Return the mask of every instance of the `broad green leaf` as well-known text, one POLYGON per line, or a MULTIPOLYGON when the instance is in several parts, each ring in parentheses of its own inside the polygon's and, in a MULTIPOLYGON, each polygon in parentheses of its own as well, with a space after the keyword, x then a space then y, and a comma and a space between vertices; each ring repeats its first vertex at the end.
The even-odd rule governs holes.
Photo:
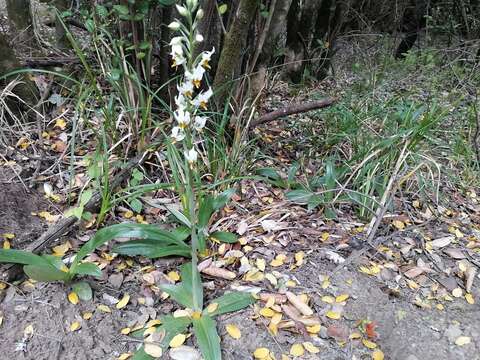
POLYGON ((318 206, 325 203, 325 201, 322 195, 316 194, 312 194, 308 200, 307 206, 308 210, 312 210, 316 208, 318 206))
POLYGON ((282 179, 279 173, 275 170, 271 168, 260 168, 256 170, 256 173, 261 176, 265 177, 271 180, 282 180, 282 179))
POLYGON ((142 345, 134 354, 131 358, 131 360, 154 360, 154 358, 146 353, 145 354, 144 348, 142 345))
POLYGON ((198 227, 200 228, 204 228, 207 226, 214 211, 214 198, 210 195, 206 195, 201 201, 198 213, 198 227))
POLYGON ((300 189, 296 190, 293 190, 286 193, 286 198, 289 200, 298 204, 302 204, 304 205, 308 203, 310 198, 311 197, 313 193, 311 191, 300 189))
POLYGON ((170 245, 167 243, 163 243, 156 240, 134 240, 118 244, 112 247, 112 252, 129 256, 144 256, 150 258, 156 258, 168 256, 177 256, 190 257, 191 253, 190 247, 186 245, 182 246, 176 245, 170 245))
POLYGON ((177 239, 179 241, 184 241, 190 237, 191 233, 191 229, 186 226, 178 226, 178 227, 171 231, 171 235, 177 239))
POLYGON ((217 231, 211 234, 210 233, 210 237, 224 243, 236 243, 238 240, 237 236, 234 234, 230 232, 217 231))
POLYGON ((123 15, 125 16, 129 14, 129 10, 127 6, 123 5, 118 5, 118 4, 113 6, 113 9, 121 15, 123 15))
POLYGON ((82 263, 78 264, 72 273, 80 275, 88 275, 96 277, 101 277, 102 275, 101 269, 95 264, 93 263, 85 262, 87 263, 82 263))
POLYGON ((244 292, 231 292, 222 296, 211 301, 211 303, 217 303, 218 305, 217 309, 213 312, 208 315, 215 316, 231 312, 234 312, 247 307, 255 302, 254 297, 250 293, 244 292))
POLYGON ((80 198, 80 203, 79 201, 80 206, 84 206, 89 202, 93 195, 93 191, 90 189, 86 189, 88 190, 83 191, 80 198))
POLYGON ((214 198, 213 207, 214 210, 217 211, 225 207, 235 193, 236 192, 234 188, 232 188, 224 191, 218 195, 214 198))
POLYGON ((28 265, 52 265, 49 261, 41 256, 32 253, 27 251, 18 250, 10 249, 0 249, 0 263, 14 263, 28 265))
POLYGON ((166 206, 168 211, 181 223, 190 228, 191 228, 191 223, 189 219, 181 212, 172 206, 166 206))
POLYGON ((57 269, 56 267, 51 264, 45 263, 47 264, 30 265, 26 265, 22 268, 27 276, 33 279, 41 282, 62 281, 69 281, 70 279, 68 273, 57 269))
POLYGON ((183 280, 181 284, 176 285, 170 284, 162 284, 159 286, 161 290, 165 292, 171 296, 175 301, 184 306, 188 308, 194 308, 193 304, 193 300, 192 293, 188 291, 184 285, 183 286, 183 280))
POLYGON ((193 327, 196 338, 202 354, 205 360, 221 360, 220 338, 217 332, 215 320, 211 317, 207 315, 203 314, 199 319, 192 319, 193 327))
POLYGON ((123 224, 118 224, 107 227, 100 230, 95 234, 95 236, 82 246, 76 256, 71 268, 74 271, 79 262, 86 256, 92 252, 98 247, 118 237, 126 238, 126 237, 143 239, 146 240, 154 240, 159 241, 160 244, 164 244, 168 242, 180 246, 185 246, 185 242, 179 241, 167 231, 159 229, 157 226, 149 224, 142 224, 127 223, 123 224))
POLYGON ((92 290, 90 286, 87 282, 83 281, 76 283, 72 285, 72 290, 77 294, 80 299, 84 301, 88 301, 92 299, 93 295, 92 290))
POLYGON ((181 274, 182 282, 185 286, 188 292, 191 294, 195 293, 197 300, 198 298, 198 303, 194 305, 194 310, 199 310, 203 308, 203 288, 201 280, 201 276, 198 270, 199 269, 195 269, 195 273, 193 273, 192 269, 192 264, 191 262, 181 265, 181 274))
POLYGON ((137 199, 132 199, 129 204, 131 209, 135 212, 138 213, 140 213, 142 209, 143 206, 141 201, 137 199))

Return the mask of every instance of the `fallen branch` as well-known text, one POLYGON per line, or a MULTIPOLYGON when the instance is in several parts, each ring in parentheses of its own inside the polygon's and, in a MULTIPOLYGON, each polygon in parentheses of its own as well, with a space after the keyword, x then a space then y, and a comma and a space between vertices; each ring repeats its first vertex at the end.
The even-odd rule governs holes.
POLYGON ((337 101, 337 98, 326 98, 321 100, 309 102, 307 103, 293 104, 277 110, 267 113, 256 119, 251 122, 250 127, 255 127, 261 124, 273 121, 279 118, 284 117, 289 115, 302 113, 318 109, 327 107, 333 104, 337 101))
MULTIPOLYGON (((60 220, 48 228, 49 229, 38 238, 26 246, 23 250, 35 253, 41 253, 47 248, 51 246, 54 241, 70 231, 72 226, 79 220, 74 215, 60 220)), ((130 176, 133 169, 143 163, 146 153, 131 159, 126 167, 119 172, 111 181, 110 186, 113 189, 117 187, 130 176)), ((18 277, 22 272, 22 266, 15 264, 6 264, 0 268, 0 280, 10 282, 18 277)), ((101 204, 101 196, 100 192, 96 192, 85 206, 84 210, 92 213, 97 212, 101 204)))

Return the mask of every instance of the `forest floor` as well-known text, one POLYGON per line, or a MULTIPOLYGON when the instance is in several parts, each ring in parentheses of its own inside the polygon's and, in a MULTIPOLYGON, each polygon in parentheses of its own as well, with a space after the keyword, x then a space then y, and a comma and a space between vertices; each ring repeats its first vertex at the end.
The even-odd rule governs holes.
MULTIPOLYGON (((257 349, 266 348, 274 359, 378 359, 407 360, 480 359, 480 281, 477 270, 480 266, 480 201, 474 188, 449 193, 442 205, 419 199, 398 199, 394 212, 386 216, 376 237, 367 245, 364 238, 369 222, 362 221, 350 212, 341 212, 336 220, 326 220, 321 211, 309 211, 286 200, 284 192, 267 184, 252 180, 241 180, 239 195, 223 210, 216 227, 237 232, 241 239, 239 244, 216 247, 216 264, 236 273, 235 280, 204 276, 208 299, 231 289, 251 290, 263 299, 244 311, 222 316, 218 320, 224 358, 228 360, 252 360, 257 349), (313 319, 322 326, 310 324, 292 309, 284 295, 286 291, 296 294, 314 310, 313 319), (241 337, 235 340, 225 329, 233 323, 241 330, 241 337)), ((45 284, 23 279, 12 283, 0 282, 0 358, 17 359, 126 359, 142 342, 127 335, 132 329, 150 326, 158 316, 176 309, 174 303, 164 298, 156 285, 167 280, 174 281, 179 259, 129 259, 110 254, 107 246, 89 257, 103 269, 103 278, 90 282, 94 290, 94 299, 73 304, 68 299, 69 287, 58 283, 45 284), (130 303, 119 309, 115 306, 126 294, 130 294, 130 303)), ((21 182, 36 168, 34 162, 17 155, 18 161, 0 161, 0 239, 18 249, 37 238, 62 215, 62 207, 46 195, 42 186, 31 188, 21 182)), ((52 245, 54 253, 68 255, 94 234, 94 229, 77 226, 52 245)), ((168 214, 147 205, 140 216, 118 207, 115 211, 114 221, 161 222, 168 214)), ((281 133, 281 124, 267 127, 275 134, 281 133)), ((190 348, 185 348, 191 359, 198 359, 190 348)), ((195 347, 193 338, 187 338, 185 345, 195 347)), ((49 125, 61 133, 62 124, 49 125)))

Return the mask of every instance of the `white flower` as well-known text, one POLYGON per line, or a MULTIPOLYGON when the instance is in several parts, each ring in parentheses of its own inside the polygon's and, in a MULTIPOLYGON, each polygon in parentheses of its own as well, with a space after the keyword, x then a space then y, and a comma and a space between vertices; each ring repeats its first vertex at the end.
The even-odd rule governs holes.
POLYGON ((193 105, 197 107, 204 108, 202 109, 207 110, 207 104, 210 98, 213 94, 213 92, 211 88, 209 88, 206 92, 202 92, 199 94, 197 96, 192 102, 193 105))
POLYGON ((209 64, 209 63, 211 60, 212 55, 215 53, 215 48, 214 48, 209 52, 203 52, 202 54, 202 58, 200 62, 200 65, 204 67, 205 69, 209 69, 211 68, 209 64))
POLYGON ((182 141, 185 137, 185 133, 183 129, 177 126, 176 126, 172 128, 172 132, 171 135, 174 140, 174 141, 178 142, 182 141))
POLYGON ((206 122, 208 118, 206 117, 199 116, 195 116, 194 122, 194 126, 195 130, 200 131, 205 127, 206 122))
POLYGON ((186 99, 182 93, 178 93, 180 94, 174 98, 177 108, 184 111, 187 105, 186 99))
POLYGON ((203 18, 204 14, 203 8, 202 10, 201 8, 197 11, 196 16, 196 18, 197 20, 201 20, 203 18))
POLYGON ((196 42, 199 43, 203 42, 204 38, 201 34, 196 34, 195 39, 196 42))
POLYGON ((180 128, 184 129, 189 125, 190 121, 190 113, 181 109, 176 110, 174 113, 175 120, 178 122, 180 128))
POLYGON ((182 6, 177 4, 176 6, 177 10, 180 15, 185 17, 188 16, 189 12, 186 8, 182 6))
POLYGON ((205 69, 200 65, 193 70, 193 73, 186 71, 185 74, 186 78, 194 84, 196 88, 199 88, 201 84, 202 79, 205 72, 205 69))
POLYGON ((193 148, 189 150, 184 152, 184 155, 187 161, 191 164, 192 164, 195 162, 196 162, 198 155, 195 149, 193 148))
POLYGON ((184 37, 180 36, 176 36, 178 37, 173 37, 170 42, 169 44, 170 46, 177 45, 181 45, 184 39, 184 37))
POLYGON ((183 54, 183 49, 182 45, 177 44, 173 44, 171 48, 172 63, 172 67, 176 67, 185 63, 186 63, 186 60, 183 54))
POLYGON ((170 30, 177 31, 181 26, 181 24, 179 22, 175 21, 172 22, 168 25, 168 28, 172 29, 170 30))
POLYGON ((179 93, 185 97, 191 98, 192 97, 194 88, 193 87, 193 83, 190 81, 188 81, 183 83, 179 86, 177 86, 179 93))

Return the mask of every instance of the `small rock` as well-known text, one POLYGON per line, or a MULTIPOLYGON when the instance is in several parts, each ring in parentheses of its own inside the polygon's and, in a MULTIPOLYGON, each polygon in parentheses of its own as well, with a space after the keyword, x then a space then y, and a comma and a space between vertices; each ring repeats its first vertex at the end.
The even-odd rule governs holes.
POLYGON ((108 281, 114 288, 119 289, 123 283, 124 277, 122 273, 117 273, 119 274, 113 274, 109 277, 108 281))
POLYGON ((462 335, 462 332, 460 328, 456 325, 450 325, 445 331, 444 336, 447 337, 449 342, 451 343, 455 343, 455 341, 458 337, 462 335))

